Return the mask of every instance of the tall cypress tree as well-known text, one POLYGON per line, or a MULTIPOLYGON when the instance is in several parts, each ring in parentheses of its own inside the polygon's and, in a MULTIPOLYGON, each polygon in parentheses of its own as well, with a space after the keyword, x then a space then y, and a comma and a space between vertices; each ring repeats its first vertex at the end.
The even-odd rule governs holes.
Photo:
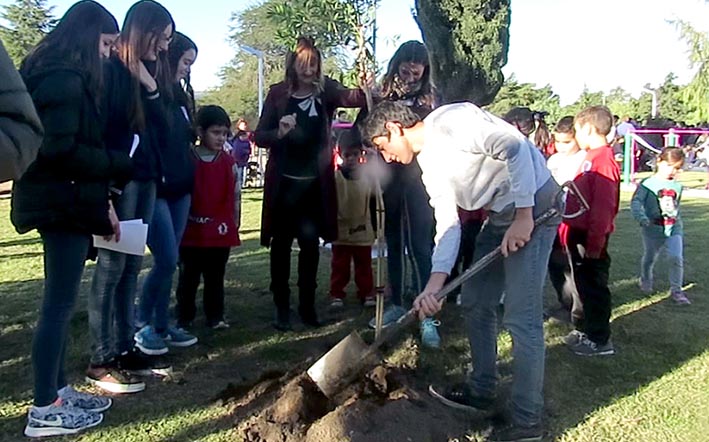
POLYGON ((500 69, 506 64, 509 42, 510 0, 416 0, 416 19, 430 54, 432 79, 442 97, 443 103, 459 101, 470 101, 481 106, 491 103, 505 80, 500 69))
POLYGON ((0 26, 0 35, 7 50, 14 63, 18 66, 22 60, 41 39, 47 33, 52 29, 56 22, 52 14, 53 7, 47 7, 47 0, 16 0, 11 4, 3 7, 5 11, 0 15, 10 26, 0 26))

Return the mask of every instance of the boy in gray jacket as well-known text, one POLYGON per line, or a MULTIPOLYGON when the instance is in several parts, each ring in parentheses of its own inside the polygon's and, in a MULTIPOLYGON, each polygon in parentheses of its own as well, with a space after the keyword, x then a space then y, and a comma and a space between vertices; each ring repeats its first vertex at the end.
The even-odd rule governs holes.
POLYGON ((4 47, 0 41, 0 182, 19 179, 22 174, 35 159, 42 140, 43 131, 42 126, 31 99, 19 74, 15 68, 4 47))
POLYGON ((469 383, 444 387, 431 386, 430 392, 445 404, 454 408, 485 411, 492 407, 496 390, 497 310, 501 295, 505 290, 503 326, 511 333, 513 344, 513 380, 510 405, 511 422, 493 429, 489 441, 536 441, 542 438, 541 420, 543 404, 544 348, 542 302, 547 263, 560 218, 535 228, 533 219, 556 204, 559 187, 552 178, 539 151, 511 125, 469 103, 458 103, 440 107, 423 120, 404 106, 385 101, 375 108, 361 126, 363 139, 381 151, 386 160, 407 164, 416 157, 423 172, 423 180, 435 211, 436 231, 431 275, 427 285, 413 304, 421 316, 435 315, 442 306, 434 297, 441 289, 456 260, 460 239, 460 225, 456 206, 466 210, 487 209, 489 216, 476 241, 475 262, 501 244, 504 259, 496 261, 486 271, 464 284, 461 294, 474 367, 469 383))

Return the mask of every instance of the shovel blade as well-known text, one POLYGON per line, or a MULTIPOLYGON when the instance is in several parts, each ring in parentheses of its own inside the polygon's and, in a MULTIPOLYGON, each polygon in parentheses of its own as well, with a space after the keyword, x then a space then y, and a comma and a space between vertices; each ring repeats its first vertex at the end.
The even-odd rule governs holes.
POLYGON ((352 332, 310 367, 307 373, 310 378, 327 397, 331 398, 347 385, 367 366, 376 362, 377 356, 371 352, 369 347, 356 332, 352 332))

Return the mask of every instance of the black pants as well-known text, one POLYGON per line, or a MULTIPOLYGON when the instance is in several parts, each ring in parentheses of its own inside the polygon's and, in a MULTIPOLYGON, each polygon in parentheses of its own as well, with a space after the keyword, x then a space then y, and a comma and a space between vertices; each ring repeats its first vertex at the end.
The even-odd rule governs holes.
MULTIPOLYGON (((469 221, 461 224, 461 238, 458 256, 455 264, 447 281, 453 280, 472 265, 474 256, 476 239, 483 225, 484 221, 469 221)), ((460 287, 449 295, 449 301, 454 301, 456 296, 460 293, 461 289, 460 287)))
POLYGON ((384 230, 387 247, 387 269, 388 281, 391 292, 390 303, 400 306, 408 304, 413 300, 407 298, 406 279, 405 259, 409 259, 411 266, 411 289, 416 297, 427 284, 430 274, 434 232, 434 217, 433 210, 429 203, 429 197, 422 182, 420 165, 415 161, 407 165, 393 163, 387 164, 388 180, 383 189, 383 198, 385 214, 384 230), (404 254, 408 250, 408 257, 404 254))
POLYGON ((568 247, 571 257, 574 278, 579 298, 578 302, 582 304, 583 318, 573 318, 578 330, 584 332, 590 340, 600 345, 604 345, 610 337, 611 295, 608 285, 611 259, 607 251, 607 239, 600 258, 592 259, 585 256, 586 232, 570 228, 568 236, 568 247))
POLYGON ((291 261, 291 251, 293 240, 297 239, 300 250, 298 260, 299 311, 301 315, 310 318, 314 317, 315 311, 314 307, 315 291, 317 287, 317 274, 319 262, 319 237, 321 213, 321 198, 318 180, 303 181, 284 178, 279 190, 274 211, 273 235, 270 247, 270 264, 271 282, 270 287, 275 305, 281 315, 286 314, 290 308, 290 289, 289 285, 291 261))
POLYGON ((571 313, 571 317, 574 323, 583 318, 583 307, 580 300, 573 275, 570 255, 563 247, 560 240, 559 235, 556 236, 548 265, 548 271, 550 280, 557 294, 557 298, 559 303, 562 308, 571 313))
POLYGON ((45 276, 43 301, 32 344, 32 362, 34 374, 34 404, 41 407, 49 405, 56 400, 58 390, 67 385, 65 374, 65 356, 70 324, 79 292, 85 261, 90 243, 90 235, 56 231, 40 231, 44 252, 44 266, 45 276))
POLYGON ((194 320, 196 313, 196 294, 202 277, 204 278, 203 303, 207 326, 215 325, 224 319, 224 283, 226 266, 230 252, 230 248, 226 247, 213 248, 183 247, 180 250, 179 280, 176 294, 177 300, 176 311, 177 321, 180 326, 187 326, 194 320))

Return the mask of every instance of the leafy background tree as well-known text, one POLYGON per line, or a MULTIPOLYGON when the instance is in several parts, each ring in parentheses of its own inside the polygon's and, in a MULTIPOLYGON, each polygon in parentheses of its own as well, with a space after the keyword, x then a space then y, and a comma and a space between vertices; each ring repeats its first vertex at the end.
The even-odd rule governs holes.
MULTIPOLYGON (((647 91, 635 96, 621 87, 606 91, 596 91, 585 88, 573 103, 562 105, 552 86, 521 82, 513 75, 503 81, 501 70, 506 62, 509 39, 510 5, 508 0, 416 0, 414 14, 431 53, 434 81, 443 95, 443 101, 470 100, 500 115, 516 105, 549 112, 548 123, 552 124, 564 115, 572 115, 588 105, 605 104, 618 116, 628 115, 639 121, 648 120, 651 112, 651 96, 647 91)), ((357 21, 367 21, 361 17, 376 4, 373 0, 265 0, 233 15, 231 41, 234 46, 247 45, 265 52, 266 86, 282 80, 285 55, 299 34, 313 35, 324 54, 327 74, 350 85, 355 85, 354 55, 357 21)), ((709 120, 709 64, 709 37, 683 22, 677 22, 678 35, 687 43, 690 59, 696 70, 696 75, 688 85, 678 84, 676 75, 669 73, 663 82, 655 87, 658 93, 660 118, 696 124, 709 120)), ((200 101, 220 104, 235 116, 246 117, 253 128, 257 120, 257 63, 255 57, 239 51, 232 60, 225 60, 226 65, 221 72, 221 84, 201 96, 200 101)))
POLYGON ((479 105, 486 105, 491 103, 502 86, 504 79, 501 69, 506 64, 509 44, 510 4, 509 0, 416 0, 415 5, 417 22, 430 55, 432 78, 442 98, 443 103, 458 101, 470 101, 479 105))
POLYGON ((53 7, 47 7, 47 0, 16 0, 11 4, 3 7, 4 11, 0 15, 8 24, 8 26, 0 26, 0 36, 13 62, 18 66, 31 49, 54 27, 56 21, 52 13, 53 7))
MULTIPOLYGON (((265 87, 283 79, 285 56, 296 40, 298 36, 305 35, 313 37, 324 56, 324 71, 328 75, 350 85, 355 84, 356 80, 352 51, 355 47, 357 22, 376 3, 372 0, 267 0, 232 15, 232 33, 229 37, 234 48, 244 45, 264 51, 265 87)), ((212 103, 221 105, 232 115, 244 118, 254 127, 258 119, 258 83, 257 60, 251 55, 238 50, 236 55, 221 72, 221 84, 200 96, 199 101, 203 103, 212 103)))

